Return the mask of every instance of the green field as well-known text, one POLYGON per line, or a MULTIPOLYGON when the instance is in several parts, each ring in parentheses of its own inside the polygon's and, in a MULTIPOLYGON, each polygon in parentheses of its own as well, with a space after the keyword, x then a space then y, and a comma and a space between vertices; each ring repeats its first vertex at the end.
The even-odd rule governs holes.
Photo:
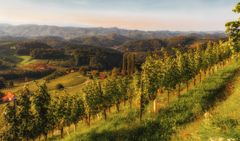
MULTIPOLYGON (((82 76, 79 72, 75 72, 57 78, 52 80, 47 83, 46 83, 48 88, 50 91, 55 90, 56 85, 60 83, 63 84, 67 92, 71 92, 71 93, 80 91, 81 90, 81 86, 84 82, 88 80, 88 78, 84 76, 82 76)), ((31 91, 32 89, 33 91, 37 89, 36 83, 35 82, 39 83, 43 83, 44 81, 43 79, 39 79, 41 80, 32 81, 24 83, 16 83, 14 88, 10 89, 3 90, 6 91, 11 91, 15 92, 23 88, 23 86, 27 85, 31 91)))
POLYGON ((21 62, 17 65, 20 66, 26 65, 31 63, 32 57, 30 56, 16 56, 21 59, 21 62))

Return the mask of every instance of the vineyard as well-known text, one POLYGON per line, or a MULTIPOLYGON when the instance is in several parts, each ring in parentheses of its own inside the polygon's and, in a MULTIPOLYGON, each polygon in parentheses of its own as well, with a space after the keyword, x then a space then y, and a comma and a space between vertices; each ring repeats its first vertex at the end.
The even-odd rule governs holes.
MULTIPOLYGON (((158 124, 159 131, 164 130, 169 131, 169 133, 173 132, 172 124, 180 125, 192 120, 209 106, 208 102, 215 99, 215 95, 206 92, 201 94, 201 91, 197 92, 188 90, 190 81, 195 85, 199 85, 195 82, 201 83, 202 79, 214 74, 220 70, 224 70, 225 67, 235 63, 237 54, 233 54, 231 50, 228 46, 229 42, 222 42, 218 43, 211 43, 204 49, 199 48, 183 53, 177 50, 175 56, 169 55, 166 51, 162 50, 160 55, 154 54, 148 57, 142 68, 142 73, 136 72, 132 77, 128 76, 120 76, 113 71, 111 76, 103 80, 93 80, 86 84, 81 94, 71 95, 66 93, 50 95, 48 90, 45 84, 38 84, 38 90, 34 93, 26 87, 18 94, 15 102, 7 104, 5 118, 8 124, 3 139, 10 140, 34 139, 42 135, 48 138, 48 133, 58 129, 61 131, 61 138, 64 133, 64 128, 73 124, 76 126, 80 120, 85 120, 90 127, 92 117, 97 116, 102 112, 102 118, 106 121, 111 107, 116 106, 117 112, 120 112, 120 103, 128 103, 130 108, 139 109, 139 119, 142 120, 146 108, 148 104, 159 96, 167 94, 169 104, 169 96, 177 93, 178 97, 178 101, 174 102, 158 113, 160 117, 160 123, 169 118, 168 116, 176 120, 174 124, 171 120, 166 122, 167 126, 162 126, 158 124), (184 86, 189 93, 181 97, 180 92, 184 86), (183 117, 179 117, 178 110, 183 111, 183 117), (192 107, 195 102, 196 108, 192 107), (199 93, 194 95, 190 93, 199 93)), ((168 140, 170 134, 166 134, 169 136, 162 135, 152 138, 168 140)), ((235 66, 227 70, 230 75, 235 74, 231 71, 234 71, 239 67, 235 66)), ((221 81, 215 87, 221 89, 221 81)), ((231 77, 222 72, 224 77, 228 78, 231 77)), ((154 122, 147 126, 155 125, 154 122)), ((149 130, 144 128, 138 130, 149 130)), ((131 135, 135 138, 138 136, 131 135)), ((111 133, 112 137, 115 134, 111 133)))
MULTIPOLYGON (((56 78, 57 81, 49 82, 41 80, 32 82, 31 85, 26 85, 22 88, 18 88, 15 98, 12 102, 6 103, 1 107, 2 112, 1 117, 0 136, 0 140, 6 141, 39 140, 65 140, 116 141, 134 141, 159 140, 163 141, 174 140, 181 140, 181 137, 172 138, 190 123, 199 119, 219 102, 223 101, 230 96, 224 93, 229 82, 239 75, 240 64, 239 55, 240 48, 239 39, 239 18, 238 21, 226 23, 228 40, 220 41, 209 41, 206 46, 199 44, 194 48, 184 51, 174 48, 172 53, 163 48, 148 54, 145 61, 140 67, 134 64, 134 54, 129 54, 123 58, 124 62, 121 71, 114 69, 101 78, 93 77, 89 79, 82 77, 77 73, 73 73, 65 77, 56 78), (70 92, 71 87, 79 87, 79 89, 75 89, 70 92), (70 79, 72 75, 76 79, 70 79)), ((234 135, 230 136, 238 141, 240 139, 239 124, 239 119, 221 119, 215 118, 213 124, 226 131, 226 127, 220 124, 230 124, 229 130, 234 131, 234 135)), ((240 13, 240 2, 236 7, 234 11, 240 13)), ((207 140, 209 137, 204 136, 199 140, 207 140)), ((32 60, 25 57, 24 63, 32 60)), ((206 125, 204 127, 214 130, 206 125)), ((231 135, 226 134, 226 139, 231 135)))

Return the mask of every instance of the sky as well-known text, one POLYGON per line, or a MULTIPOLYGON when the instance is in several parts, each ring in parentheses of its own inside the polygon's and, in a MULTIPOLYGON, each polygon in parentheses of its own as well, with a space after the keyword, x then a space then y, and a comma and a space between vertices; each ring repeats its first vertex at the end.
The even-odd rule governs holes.
POLYGON ((49 25, 66 26, 89 27, 115 27, 128 29, 149 30, 159 30, 182 31, 221 31, 225 30, 225 22, 237 19, 237 15, 232 12, 232 10, 239 0, 0 0, 0 23, 5 23, 17 25, 22 24, 30 24, 49 25))

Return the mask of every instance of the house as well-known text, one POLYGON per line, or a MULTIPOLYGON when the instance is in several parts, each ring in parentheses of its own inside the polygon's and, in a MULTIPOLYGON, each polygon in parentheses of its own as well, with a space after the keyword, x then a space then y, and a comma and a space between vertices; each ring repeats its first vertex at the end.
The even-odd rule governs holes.
POLYGON ((38 70, 43 71, 48 69, 48 66, 45 64, 40 64, 36 65, 35 69, 38 70))
POLYGON ((4 103, 14 101, 15 97, 15 95, 11 92, 7 92, 4 94, 3 95, 1 98, 1 103, 4 103))

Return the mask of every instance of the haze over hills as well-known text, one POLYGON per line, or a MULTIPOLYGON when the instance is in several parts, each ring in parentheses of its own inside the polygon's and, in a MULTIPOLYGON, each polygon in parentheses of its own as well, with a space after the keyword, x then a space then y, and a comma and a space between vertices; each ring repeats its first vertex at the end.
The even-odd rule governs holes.
POLYGON ((0 24, 0 37, 3 36, 25 37, 29 37, 50 36, 54 36, 61 37, 67 39, 79 38, 83 38, 95 36, 107 36, 116 34, 119 35, 134 39, 146 39, 163 38, 167 38, 182 35, 189 35, 193 34, 197 36, 204 36, 208 35, 220 37, 225 37, 225 35, 223 31, 201 32, 195 32, 188 31, 190 32, 172 31, 146 31, 134 30, 130 30, 115 28, 105 28, 97 27, 93 28, 71 27, 47 26, 49 25, 16 25, 4 24, 0 24))

